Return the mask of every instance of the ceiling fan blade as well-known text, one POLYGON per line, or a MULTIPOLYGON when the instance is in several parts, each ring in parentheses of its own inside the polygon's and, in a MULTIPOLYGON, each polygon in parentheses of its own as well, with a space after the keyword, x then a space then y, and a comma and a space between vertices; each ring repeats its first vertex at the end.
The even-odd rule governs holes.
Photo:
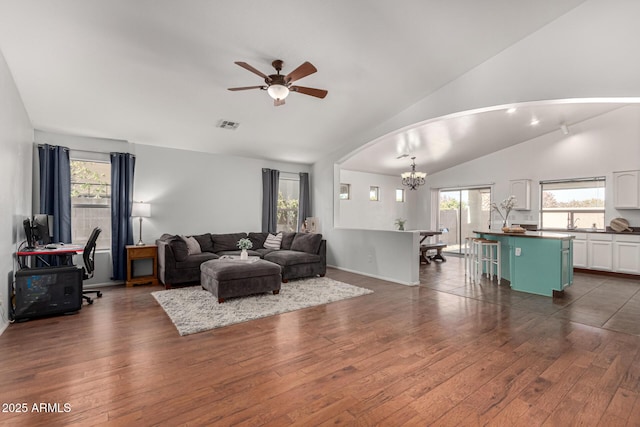
POLYGON ((283 99, 275 99, 274 102, 274 106, 278 106, 283 105, 285 104, 285 100, 283 99))
POLYGON ((320 89, 298 86, 291 86, 289 89, 292 91, 312 96, 319 98, 323 98, 329 93, 327 92, 329 91, 320 89))
POLYGON ((244 62, 236 62, 234 63, 257 75, 271 82, 271 78, 250 65, 244 62))
POLYGON ((266 86, 262 85, 264 86, 258 86, 240 87, 228 88, 228 90, 232 91, 236 91, 254 89, 266 89, 266 86))
POLYGON ((304 62, 304 63, 294 70, 285 76, 285 81, 288 83, 295 81, 314 73, 318 71, 315 66, 308 62, 304 62))

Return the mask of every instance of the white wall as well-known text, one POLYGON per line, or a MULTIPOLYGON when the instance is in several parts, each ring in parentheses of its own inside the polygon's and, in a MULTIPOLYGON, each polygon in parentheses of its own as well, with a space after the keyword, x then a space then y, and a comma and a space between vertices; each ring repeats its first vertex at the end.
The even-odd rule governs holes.
MULTIPOLYGON (((576 178, 602 176, 606 176, 605 205, 605 224, 609 224, 610 220, 617 217, 627 218, 633 226, 640 226, 640 210, 616 210, 613 205, 613 196, 612 173, 615 171, 640 169, 640 106, 628 106, 578 124, 571 126, 571 133, 566 136, 559 131, 525 142, 427 177, 427 185, 432 188, 441 188, 451 186, 458 182, 478 183, 495 182, 493 189, 493 198, 498 202, 509 196, 509 180, 523 178, 532 180, 531 211, 513 211, 510 216, 512 223, 529 222, 537 223, 540 204, 539 181, 543 180, 576 178)), ((428 196, 420 199, 421 211, 430 212, 431 205, 428 196)), ((419 215, 426 221, 430 215, 419 215)), ((421 225, 428 228, 430 224, 425 222, 421 225)), ((589 227, 588 223, 579 225, 589 227)))
POLYGON ((27 217, 31 216, 31 185, 33 129, 15 84, 2 54, 0 52, 0 181, 2 185, 0 189, 0 270, 3 278, 0 293, 0 333, 5 330, 8 324, 9 290, 13 280, 13 275, 17 268, 15 253, 19 245, 25 239, 22 222, 27 217))
MULTIPOLYGON (((636 22, 640 12, 640 2, 625 0, 593 0, 586 2, 457 79, 375 127, 366 129, 343 142, 343 148, 314 164, 316 212, 323 224, 323 230, 332 248, 328 254, 328 263, 347 269, 353 269, 368 273, 371 269, 366 262, 367 254, 349 253, 338 245, 330 243, 344 240, 345 230, 332 228, 334 211, 337 198, 339 176, 334 170, 335 163, 362 145, 402 127, 456 112, 512 103, 552 99, 612 96, 640 96, 640 57, 630 53, 636 51, 636 41, 640 39, 640 27, 636 22)), ((387 259, 397 258, 398 247, 389 245, 382 239, 374 243, 387 259)), ((607 151, 604 156, 611 165, 609 169, 618 170, 624 168, 624 162, 618 162, 622 156, 607 151)), ((402 272, 391 267, 378 271, 380 275, 394 277, 402 272)), ((352 245, 365 244, 365 237, 353 236, 352 245)), ((417 211, 428 212, 429 205, 424 201, 417 211)), ((504 190, 497 189, 496 195, 504 190)))
MULTIPOLYGON (((310 165, 277 162, 233 156, 210 154, 143 145, 136 145, 136 174, 134 184, 134 199, 151 203, 152 217, 143 221, 143 240, 150 243, 164 233, 177 234, 221 233, 261 231, 262 217, 262 168, 278 169, 283 172, 311 172, 310 165)), ((314 177, 310 175, 310 185, 313 186, 314 177)), ((138 226, 134 223, 134 229, 137 236, 138 226)))
POLYGON ((351 196, 349 200, 339 200, 336 222, 336 226, 347 228, 384 230, 397 230, 395 223, 398 218, 406 219, 405 230, 416 228, 417 223, 414 214, 416 210, 416 191, 411 191, 406 187, 402 187, 400 176, 392 176, 353 171, 340 169, 340 183, 349 183, 351 196), (370 201, 369 196, 370 186, 378 186, 380 194, 379 201, 370 201), (405 202, 396 202, 396 189, 404 189, 405 202))

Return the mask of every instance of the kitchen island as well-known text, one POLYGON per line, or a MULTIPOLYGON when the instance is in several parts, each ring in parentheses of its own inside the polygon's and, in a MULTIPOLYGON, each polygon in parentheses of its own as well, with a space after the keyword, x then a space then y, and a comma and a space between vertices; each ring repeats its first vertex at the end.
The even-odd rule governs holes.
POLYGON ((474 231, 477 236, 487 239, 499 241, 501 249, 501 277, 510 282, 511 288, 518 291, 547 296, 553 296, 555 292, 561 292, 573 283, 573 236, 568 234, 542 231, 528 231, 524 233, 518 233, 504 232, 500 230, 491 230, 474 231))

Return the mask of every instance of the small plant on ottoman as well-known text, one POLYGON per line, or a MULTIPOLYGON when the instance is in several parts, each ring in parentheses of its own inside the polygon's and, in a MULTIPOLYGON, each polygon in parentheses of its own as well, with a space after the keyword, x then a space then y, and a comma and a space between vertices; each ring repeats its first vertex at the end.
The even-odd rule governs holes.
POLYGON ((238 241, 237 245, 241 250, 241 259, 244 260, 248 259, 248 255, 247 250, 252 248, 254 246, 253 245, 250 239, 246 238, 243 238, 238 241))

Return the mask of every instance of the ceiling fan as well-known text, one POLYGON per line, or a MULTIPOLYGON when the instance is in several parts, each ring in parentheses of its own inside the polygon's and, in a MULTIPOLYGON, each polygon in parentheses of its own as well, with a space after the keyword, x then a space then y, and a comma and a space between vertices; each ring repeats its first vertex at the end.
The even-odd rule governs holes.
POLYGON ((283 64, 283 60, 274 60, 271 65, 276 69, 276 74, 266 75, 245 62, 234 62, 239 66, 263 78, 267 85, 227 88, 231 91, 236 91, 252 89, 257 89, 266 90, 270 96, 274 99, 274 106, 285 105, 285 99, 291 91, 320 98, 324 98, 328 92, 327 90, 292 85, 293 82, 305 77, 318 71, 311 63, 305 62, 287 75, 281 75, 280 72, 283 64))

